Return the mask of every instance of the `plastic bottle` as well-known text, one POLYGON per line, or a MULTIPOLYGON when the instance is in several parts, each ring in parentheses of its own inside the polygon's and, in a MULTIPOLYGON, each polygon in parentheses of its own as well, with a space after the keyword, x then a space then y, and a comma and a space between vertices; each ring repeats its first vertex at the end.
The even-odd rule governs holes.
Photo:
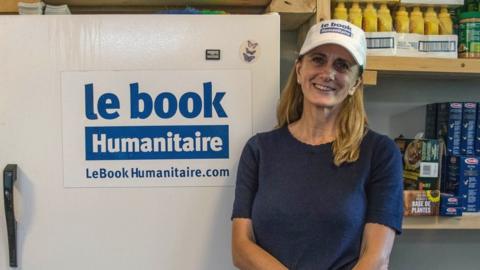
POLYGON ((334 11, 333 19, 334 18, 335 19, 347 20, 348 18, 347 10, 345 7, 345 6, 344 2, 339 2, 336 7, 334 11))
POLYGON ((405 7, 403 6, 402 5, 396 13, 395 20, 395 28, 396 32, 401 33, 409 33, 410 29, 409 28, 409 23, 408 12, 407 12, 405 7))
POLYGON ((410 13, 410 33, 424 34, 424 20, 420 8, 417 6, 416 5, 410 13))
POLYGON ((362 11, 360 7, 358 2, 353 2, 352 6, 349 10, 349 22, 359 27, 360 28, 362 28, 362 20, 363 16, 362 15, 362 11))
POLYGON ((449 13, 447 8, 446 7, 442 7, 440 12, 439 15, 439 34, 442 35, 451 35, 453 32, 453 25, 452 20, 449 13))
POLYGON ((378 31, 381 32, 388 32, 392 31, 392 18, 390 12, 390 11, 387 6, 386 3, 382 3, 379 10, 378 11, 378 31))
POLYGON ((426 35, 438 35, 439 33, 439 21, 437 15, 437 14, 432 6, 431 6, 427 8, 427 10, 424 15, 425 28, 424 31, 426 35))
POLYGON ((374 6, 373 7, 373 3, 369 2, 364 10, 363 15, 363 30, 366 32, 377 32, 377 21, 378 17, 377 16, 377 12, 374 6))

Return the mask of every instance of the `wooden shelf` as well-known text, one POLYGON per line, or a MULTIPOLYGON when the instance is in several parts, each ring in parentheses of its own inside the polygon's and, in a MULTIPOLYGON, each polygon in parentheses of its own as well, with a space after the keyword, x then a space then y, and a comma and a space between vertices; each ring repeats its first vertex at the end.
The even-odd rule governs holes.
POLYGON ((114 5, 119 6, 135 6, 139 5, 148 6, 154 5, 161 6, 183 6, 187 5, 194 6, 265 6, 269 4, 271 0, 224 0, 220 1, 216 0, 42 0, 46 3, 54 5, 58 5, 65 4, 73 6, 110 6, 114 5))
POLYGON ((213 0, 43 0, 46 4, 55 5, 67 4, 73 14, 113 14, 118 13, 122 14, 135 13, 135 14, 142 13, 147 14, 156 12, 167 9, 181 9, 187 7, 194 7, 202 9, 222 10, 236 14, 261 14, 269 4, 271 0, 257 0, 253 1, 245 0, 227 0, 223 1, 213 0))
POLYGON ((278 12, 281 17, 281 30, 294 30, 299 28, 303 24, 309 20, 316 12, 316 6, 317 2, 313 0, 293 1, 276 0, 272 0, 266 9, 266 12, 278 12))
POLYGON ((377 77, 381 77, 382 74, 406 75, 411 76, 424 76, 438 77, 436 76, 463 77, 480 76, 480 59, 454 59, 432 58, 397 57, 372 56, 368 56, 366 69, 364 77, 364 84, 368 86, 376 85, 377 81, 377 77))
POLYGON ((426 230, 435 229, 463 229, 472 230, 470 229, 480 230, 480 213, 464 213, 464 215, 460 217, 437 217, 405 217, 403 224, 403 229, 422 229, 426 230))
POLYGON ((384 73, 438 73, 461 74, 472 74, 480 75, 480 59, 454 59, 432 58, 395 57, 369 56, 367 59, 367 70, 373 70, 384 73))
MULTIPOLYGON (((43 0, 46 4, 55 5, 67 4, 72 14, 151 14, 167 9, 182 9, 186 7, 193 7, 201 9, 222 10, 232 14, 262 14, 268 12, 278 12, 281 16, 281 30, 295 30, 310 19, 317 12, 317 0, 300 0, 296 1, 278 0, 224 0, 220 1, 216 0, 43 0)), ((0 13, 9 14, 14 14, 18 13, 17 6, 18 1, 29 2, 37 2, 40 0, 0 0, 0 13)))

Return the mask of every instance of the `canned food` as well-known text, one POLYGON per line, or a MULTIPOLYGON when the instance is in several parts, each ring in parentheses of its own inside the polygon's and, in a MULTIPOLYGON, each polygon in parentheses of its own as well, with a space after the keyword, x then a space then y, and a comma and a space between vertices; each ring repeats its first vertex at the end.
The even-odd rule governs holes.
POLYGON ((460 58, 480 58, 480 12, 465 12, 460 14, 459 28, 458 32, 459 38, 458 44, 459 44, 458 52, 460 58))

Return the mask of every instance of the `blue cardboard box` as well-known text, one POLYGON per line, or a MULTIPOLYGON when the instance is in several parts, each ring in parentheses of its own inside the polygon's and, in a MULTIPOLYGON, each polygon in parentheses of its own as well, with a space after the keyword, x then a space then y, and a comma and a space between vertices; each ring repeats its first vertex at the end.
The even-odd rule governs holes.
POLYGON ((462 110, 462 121, 461 134, 460 149, 461 155, 475 155, 475 141, 477 110, 477 103, 469 102, 464 102, 462 110))
POLYGON ((462 116, 462 112, 463 104, 459 102, 447 102, 445 103, 439 103, 437 107, 437 134, 438 138, 442 138, 446 142, 447 155, 461 155, 460 146, 461 136, 462 116))
POLYGON ((442 216, 462 216, 463 212, 463 208, 461 207, 440 207, 439 215, 442 216))
POLYGON ((461 198, 461 201, 464 211, 469 212, 476 212, 480 211, 479 193, 480 193, 479 187, 480 161, 478 157, 466 156, 452 156, 448 158, 448 171, 446 181, 446 191, 461 198))

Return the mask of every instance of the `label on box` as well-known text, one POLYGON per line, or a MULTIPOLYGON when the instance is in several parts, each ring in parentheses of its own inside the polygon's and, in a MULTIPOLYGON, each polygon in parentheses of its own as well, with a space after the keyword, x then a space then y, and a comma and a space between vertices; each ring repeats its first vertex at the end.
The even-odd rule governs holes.
POLYGON ((463 212, 463 208, 461 207, 440 207, 440 213, 439 211, 440 216, 462 216, 463 212))
POLYGON ((458 37, 455 35, 423 35, 411 33, 396 33, 396 56, 417 57, 451 58, 456 59, 458 56, 457 43, 458 45, 458 37))
POLYGON ((422 177, 438 177, 438 163, 432 162, 422 162, 420 165, 420 172, 419 176, 422 177))
POLYGON ((396 55, 396 32, 366 32, 365 35, 366 35, 367 51, 367 55, 376 56, 392 56, 396 55))
POLYGON ((461 201, 462 201, 460 197, 454 196, 450 194, 443 194, 442 192, 441 197, 440 206, 445 208, 448 207, 462 207, 461 201))
POLYGON ((404 190, 439 190, 439 167, 441 160, 441 146, 438 140, 428 139, 410 139, 398 138, 394 140, 402 153, 403 163, 404 190))
POLYGON ((404 216, 435 216, 439 214, 440 192, 437 190, 426 190, 422 191, 408 190, 404 190, 404 216))

